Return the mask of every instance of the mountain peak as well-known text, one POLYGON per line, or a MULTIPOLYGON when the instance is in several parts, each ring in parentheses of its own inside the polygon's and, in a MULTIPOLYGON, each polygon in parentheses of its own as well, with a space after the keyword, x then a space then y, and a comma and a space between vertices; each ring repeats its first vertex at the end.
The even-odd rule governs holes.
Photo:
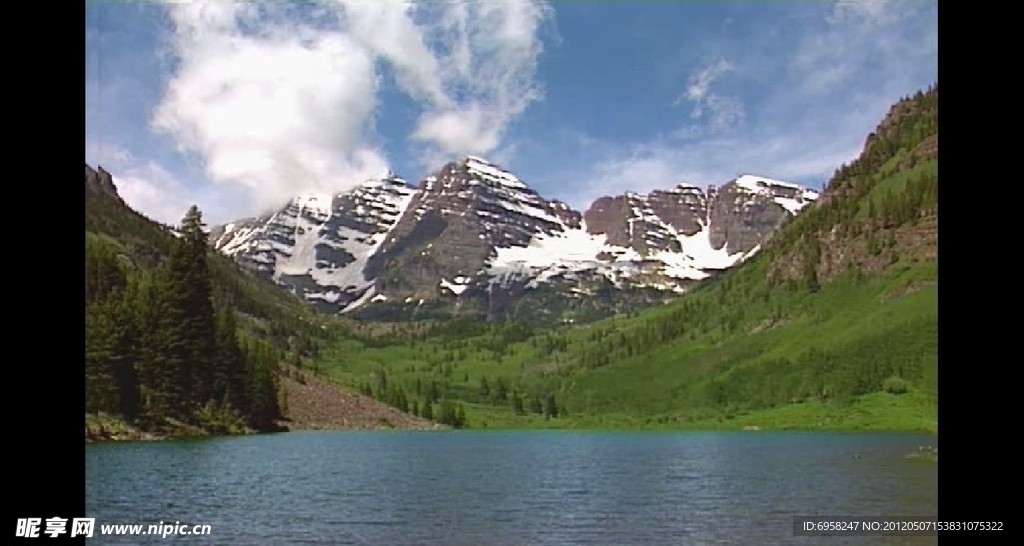
POLYGON ((693 283, 750 258, 788 214, 794 214, 810 201, 798 185, 748 173, 715 191, 686 183, 647 193, 633 191, 596 200, 584 214, 561 202, 544 198, 508 170, 476 155, 466 155, 426 177, 416 186, 407 186, 392 174, 329 198, 313 195, 293 201, 292 206, 264 223, 232 227, 216 239, 215 246, 304 297, 319 308, 332 313, 359 311, 362 316, 408 316, 410 302, 431 302, 431 306, 464 312, 474 309, 491 317, 520 313, 508 305, 514 295, 584 305, 585 295, 602 291, 618 301, 653 301, 680 293, 693 283))
POLYGON ((819 193, 798 184, 753 174, 743 174, 732 182, 735 186, 752 193, 768 197, 791 213, 795 214, 804 207, 817 200, 819 193))
POLYGON ((469 174, 486 182, 519 190, 526 189, 527 185, 520 180, 514 175, 501 167, 482 158, 474 155, 466 155, 463 160, 458 163, 459 166, 465 168, 469 174))
POLYGON ((766 186, 777 186, 803 189, 803 186, 795 183, 772 178, 752 173, 744 173, 734 180, 738 185, 752 189, 762 188, 766 186))
POLYGON ((465 154, 461 161, 464 162, 474 162, 489 165, 496 166, 495 164, 483 157, 475 155, 469 154, 465 154))

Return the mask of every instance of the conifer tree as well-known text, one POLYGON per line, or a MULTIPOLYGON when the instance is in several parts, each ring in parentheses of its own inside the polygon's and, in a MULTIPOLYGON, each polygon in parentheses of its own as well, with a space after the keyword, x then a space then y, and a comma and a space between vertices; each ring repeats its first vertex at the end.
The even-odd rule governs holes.
POLYGON ((553 417, 558 417, 559 414, 557 405, 553 394, 548 394, 546 399, 545 410, 545 415, 550 418, 553 417))
POLYGON ((463 404, 460 403, 457 410, 456 419, 459 428, 464 428, 468 426, 468 425, 463 404))
POLYGON ((194 204, 186 213, 181 223, 180 235, 168 261, 172 285, 178 291, 172 295, 174 304, 180 305, 184 320, 182 331, 185 337, 184 355, 186 359, 185 373, 183 378, 186 382, 186 396, 194 403, 204 403, 214 397, 215 320, 212 298, 212 283, 207 259, 208 244, 201 213, 194 204))
POLYGON ((112 412, 119 404, 115 380, 116 325, 112 319, 109 302, 102 301, 92 303, 86 307, 85 326, 86 333, 85 346, 85 365, 86 411, 91 413, 112 412))
POLYGON ((530 412, 537 414, 542 414, 543 410, 542 403, 539 396, 531 398, 530 407, 530 412))
POLYGON ((526 413, 524 408, 522 399, 519 394, 517 390, 513 389, 512 394, 511 403, 513 411, 517 415, 525 415, 526 413))
POLYGON ((236 321, 234 312, 231 307, 225 306, 217 310, 215 337, 215 349, 212 379, 213 383, 212 396, 213 400, 221 400, 228 406, 244 414, 248 412, 248 405, 246 397, 245 378, 246 373, 244 358, 236 336, 236 321))

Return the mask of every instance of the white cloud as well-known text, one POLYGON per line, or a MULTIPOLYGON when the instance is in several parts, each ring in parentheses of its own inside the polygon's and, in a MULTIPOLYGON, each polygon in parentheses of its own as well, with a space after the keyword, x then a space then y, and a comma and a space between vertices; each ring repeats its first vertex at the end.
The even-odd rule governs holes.
POLYGON ((412 136, 416 139, 436 143, 445 154, 457 154, 463 152, 482 154, 491 151, 498 145, 500 126, 493 123, 485 108, 478 105, 470 105, 464 109, 425 113, 420 120, 412 136))
POLYGON ((590 168, 583 172, 569 172, 553 177, 552 186, 569 188, 565 193, 556 196, 583 210, 599 196, 620 194, 629 191, 647 192, 654 189, 665 189, 679 183, 702 186, 723 184, 744 173, 757 174, 815 187, 826 181, 840 165, 853 159, 861 152, 865 137, 877 124, 888 108, 890 100, 880 93, 867 102, 871 107, 842 109, 803 118, 776 119, 763 125, 746 126, 740 131, 713 134, 704 132, 655 139, 624 149, 611 142, 590 143, 594 160, 590 168))
POLYGON ((827 96, 857 86, 857 82, 876 81, 887 87, 907 86, 911 59, 937 59, 937 25, 935 19, 934 3, 887 0, 840 0, 833 5, 831 11, 814 31, 806 33, 793 54, 785 75, 796 84, 791 92, 811 96, 827 96))
POLYGON ((714 129, 721 131, 727 130, 743 119, 745 115, 745 111, 742 103, 739 98, 714 94, 706 97, 703 106, 709 113, 708 117, 710 126, 714 129))
POLYGON ((526 1, 504 2, 444 3, 434 6, 440 10, 429 15, 431 21, 424 30, 432 35, 429 40, 435 47, 438 70, 431 79, 441 82, 444 92, 444 99, 434 100, 433 107, 423 112, 411 137, 432 146, 447 155, 486 154, 498 149, 506 129, 531 103, 541 98, 544 92, 536 78, 538 57, 544 49, 538 30, 553 12, 546 3, 526 1))
POLYGON ((835 24, 853 20, 884 22, 900 17, 899 8, 894 0, 838 0, 833 7, 833 11, 826 21, 835 24))
POLYGON ((687 88, 686 98, 699 104, 708 94, 711 83, 723 75, 735 69, 734 65, 725 59, 720 59, 716 62, 711 64, 691 75, 690 82, 687 88))
POLYGON ((93 141, 87 141, 85 153, 86 159, 86 163, 96 166, 103 166, 108 172, 112 169, 121 169, 126 167, 135 163, 136 159, 130 151, 122 147, 111 144, 93 141))
MULTIPOLYGON (((813 187, 828 177, 839 165, 855 156, 860 150, 859 145, 852 146, 847 141, 819 142, 819 146, 809 147, 804 139, 797 136, 769 136, 763 132, 741 138, 722 138, 705 140, 685 147, 680 147, 671 143, 648 143, 627 152, 613 153, 598 162, 581 178, 587 181, 586 187, 562 198, 583 210, 599 196, 620 194, 627 191, 648 192, 654 189, 666 189, 680 183, 702 186, 723 184, 745 173, 757 174, 781 179, 813 187)), ((578 181, 581 177, 577 174, 572 176, 578 181)))
POLYGON ((142 160, 123 146, 86 139, 86 164, 96 168, 100 167, 111 173, 115 187, 123 200, 132 208, 150 218, 169 225, 175 225, 180 221, 188 207, 194 204, 199 206, 207 223, 213 225, 238 218, 240 204, 249 203, 248 192, 241 186, 210 186, 190 187, 185 180, 151 160, 142 160))
POLYGON ((186 196, 188 193, 173 175, 154 163, 148 163, 123 166, 112 172, 113 181, 119 194, 126 203, 137 211, 141 211, 150 218, 169 225, 177 225, 191 204, 186 196))
POLYGON ((691 74, 686 91, 676 102, 685 99, 693 104, 690 116, 694 119, 707 119, 710 127, 717 131, 727 130, 743 119, 745 114, 743 104, 740 99, 734 96, 724 96, 711 90, 712 84, 725 74, 735 71, 735 65, 725 59, 720 59, 691 74))
POLYGON ((450 104, 439 77, 440 70, 438 60, 424 42, 424 34, 412 19, 415 4, 407 2, 388 0, 369 2, 362 0, 337 0, 344 10, 339 15, 354 40, 374 54, 390 63, 397 73, 397 80, 402 89, 413 97, 444 107, 450 104))
POLYGON ((301 191, 341 189, 386 172, 387 164, 379 152, 363 143, 376 105, 377 80, 372 57, 343 34, 283 20, 253 4, 206 3, 173 6, 170 12, 175 25, 173 46, 180 63, 154 113, 153 127, 174 137, 183 150, 198 152, 204 158, 206 174, 213 182, 239 185, 251 189, 257 206, 274 205, 301 191))
POLYGON ((172 137, 182 152, 197 153, 202 159, 207 177, 217 185, 247 188, 251 207, 269 207, 303 191, 338 191, 388 171, 388 162, 375 142, 374 123, 382 81, 380 67, 390 66, 400 89, 423 108, 410 137, 420 148, 416 155, 437 159, 465 153, 484 154, 500 148, 506 129, 542 92, 535 78, 537 59, 543 48, 537 30, 552 11, 545 3, 528 1, 423 4, 397 1, 337 0, 310 5, 218 3, 181 4, 167 7, 175 29, 168 44, 176 65, 151 121, 153 128, 172 137))

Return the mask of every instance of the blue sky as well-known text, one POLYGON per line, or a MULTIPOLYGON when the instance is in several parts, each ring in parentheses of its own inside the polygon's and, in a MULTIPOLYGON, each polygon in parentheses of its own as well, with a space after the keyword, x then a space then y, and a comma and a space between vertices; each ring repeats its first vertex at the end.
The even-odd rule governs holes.
POLYGON ((318 3, 182 4, 89 2, 86 11, 86 163, 108 169, 128 203, 155 219, 175 224, 190 204, 198 204, 211 224, 259 213, 300 192, 342 190, 391 170, 413 183, 467 152, 484 156, 515 173, 545 197, 562 199, 582 210, 601 195, 670 187, 678 183, 720 184, 748 172, 820 187, 838 166, 857 157, 865 139, 893 102, 937 81, 937 4, 934 0, 573 2, 404 2, 339 0, 318 3))

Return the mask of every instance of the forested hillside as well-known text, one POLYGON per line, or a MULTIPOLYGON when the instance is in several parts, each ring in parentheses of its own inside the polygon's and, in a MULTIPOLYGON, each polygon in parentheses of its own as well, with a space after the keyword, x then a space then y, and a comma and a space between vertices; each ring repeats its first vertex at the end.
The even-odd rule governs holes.
POLYGON ((300 301, 270 284, 241 272, 233 263, 209 250, 200 210, 191 207, 176 230, 153 222, 130 209, 118 196, 108 173, 86 167, 85 358, 86 412, 115 415, 146 430, 157 431, 186 427, 214 433, 277 429, 281 411, 277 384, 279 360, 315 354, 315 337, 321 329, 314 316, 300 301))
POLYGON ((899 101, 869 137, 860 158, 838 169, 818 203, 787 223, 758 257, 738 269, 708 281, 671 304, 637 314, 570 329, 539 331, 513 324, 487 326, 466 321, 423 327, 394 327, 390 333, 346 339, 321 352, 317 363, 327 376, 385 401, 435 416, 437 407, 465 409, 465 417, 453 425, 476 427, 761 427, 935 430, 937 426, 937 86, 899 101))

